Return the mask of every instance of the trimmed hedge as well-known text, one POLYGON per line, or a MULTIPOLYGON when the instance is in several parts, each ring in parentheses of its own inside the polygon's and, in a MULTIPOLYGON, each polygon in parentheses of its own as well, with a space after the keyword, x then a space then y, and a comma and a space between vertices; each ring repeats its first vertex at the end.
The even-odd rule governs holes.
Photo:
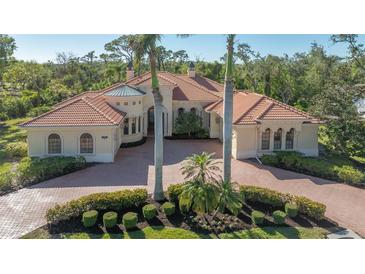
POLYGON ((270 205, 275 207, 279 207, 283 208, 286 203, 295 203, 298 207, 298 212, 302 213, 308 216, 318 220, 323 219, 326 209, 326 205, 314 201, 302 196, 297 196, 286 193, 283 193, 265 188, 253 186, 240 185, 239 190, 244 194, 247 201, 263 203, 264 204, 270 205))
POLYGON ((343 164, 346 162, 339 163, 335 163, 325 159, 308 157, 303 157, 303 155, 297 152, 276 152, 275 154, 269 155, 263 155, 260 160, 265 164, 306 174, 331 180, 340 181, 350 184, 360 186, 365 186, 365 173, 361 171, 350 165, 343 164))
POLYGON ((174 185, 170 185, 167 190, 167 196, 169 200, 170 201, 175 202, 175 203, 179 201, 179 195, 182 193, 183 189, 183 185, 185 184, 172 184, 174 185))
POLYGON ((258 225, 263 224, 265 215, 263 212, 254 210, 251 214, 251 218, 253 223, 254 224, 258 225))
POLYGON ((142 209, 143 215, 145 219, 150 220, 154 218, 157 214, 157 209, 155 205, 151 204, 149 204, 145 205, 142 209))
POLYGON ((291 218, 293 218, 297 216, 298 212, 298 208, 296 204, 286 203, 285 206, 285 211, 287 215, 291 218))
POLYGON ((175 212, 175 204, 171 202, 165 202, 161 207, 166 216, 170 216, 174 214, 175 212))
POLYGON ((61 221, 66 221, 72 218, 81 216, 83 212, 94 209, 94 210, 103 211, 109 210, 114 211, 118 211, 129 208, 133 207, 138 206, 145 202, 148 196, 146 189, 136 189, 132 190, 125 190, 113 192, 98 193, 87 195, 75 200, 70 201, 62 205, 57 205, 53 208, 49 209, 46 214, 47 223, 56 224, 61 221))
POLYGON ((56 177, 76 171, 86 167, 86 162, 84 157, 70 157, 56 156, 58 157, 40 158, 34 158, 26 157, 21 160, 17 169, 19 183, 22 185, 28 185, 40 182, 56 177))
POLYGON ((276 210, 278 211, 274 211, 272 215, 274 220, 274 223, 277 224, 284 224, 285 222, 285 218, 286 220, 287 215, 286 213, 280 210, 276 210))
POLYGON ((127 230, 130 229, 135 228, 138 222, 138 217, 136 213, 132 212, 127 212, 129 213, 124 214, 122 220, 124 226, 127 230))
POLYGON ((82 222, 83 224, 86 228, 94 226, 96 224, 98 216, 98 211, 94 210, 90 210, 83 213, 82 218, 82 222))
POLYGON ((114 227, 117 223, 118 214, 116 212, 110 211, 111 212, 106 212, 103 216, 103 224, 105 228, 110 228, 114 227))

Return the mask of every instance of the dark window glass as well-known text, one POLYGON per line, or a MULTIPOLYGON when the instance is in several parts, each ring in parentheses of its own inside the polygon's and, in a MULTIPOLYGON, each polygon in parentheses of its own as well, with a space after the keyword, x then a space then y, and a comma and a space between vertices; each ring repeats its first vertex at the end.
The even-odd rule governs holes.
POLYGON ((48 138, 48 154, 60 154, 61 152, 61 139, 59 135, 57 134, 50 134, 48 138))
POLYGON ((93 139, 91 135, 87 133, 85 133, 80 136, 80 153, 93 153, 93 139))
POLYGON ((282 145, 282 129, 278 129, 274 134, 274 150, 280 150, 282 145))
POLYGON ((129 120, 127 117, 124 121, 124 135, 128 135, 129 133, 129 120))
POLYGON ((132 118, 132 134, 135 134, 136 132, 136 118, 132 118))
POLYGON ((141 117, 138 117, 138 132, 141 132, 141 117))
POLYGON ((286 134, 286 149, 293 149, 294 143, 294 130, 293 128, 291 129, 286 134))
POLYGON ((270 147, 270 129, 266 129, 265 132, 262 133, 262 142, 261 146, 262 150, 268 150, 270 147))
POLYGON ((178 109, 178 113, 179 117, 183 112, 184 114, 184 108, 180 108, 178 109))

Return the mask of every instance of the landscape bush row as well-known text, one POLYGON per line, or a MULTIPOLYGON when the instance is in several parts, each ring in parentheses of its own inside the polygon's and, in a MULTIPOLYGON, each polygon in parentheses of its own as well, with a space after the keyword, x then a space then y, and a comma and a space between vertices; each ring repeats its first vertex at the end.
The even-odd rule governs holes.
POLYGON ((341 181, 342 182, 358 186, 365 186, 365 173, 358 169, 350 165, 342 165, 336 164, 326 160, 319 158, 303 157, 303 155, 299 153, 295 152, 278 152, 271 155, 263 155, 260 160, 266 165, 271 165, 277 167, 286 169, 306 174, 331 180, 341 181))
MULTIPOLYGON (((315 219, 319 220, 323 218, 326 210, 326 205, 314 201, 302 196, 298 196, 280 192, 261 187, 241 185, 239 189, 245 198, 246 201, 253 202, 257 202, 275 207, 276 208, 284 208, 286 203, 296 204, 299 212, 315 219)), ((168 199, 174 202, 178 202, 178 197, 182 192, 183 188, 183 184, 176 184, 168 187, 167 193, 168 199)), ((182 207, 180 204, 180 210, 182 207)))
MULTIPOLYGON (((0 191, 6 191, 37 183, 81 169, 86 167, 86 160, 82 157, 67 157, 59 156, 57 157, 43 158, 31 157, 33 158, 27 157, 22 158, 17 166, 14 170, 10 169, 1 172, 0 177, 0 191)), ((13 153, 18 150, 14 148, 13 153)))
POLYGON ((144 189, 136 189, 132 190, 125 190, 113 192, 105 193, 97 193, 88 195, 68 202, 62 205, 57 205, 53 208, 49 209, 46 214, 47 223, 56 224, 62 221, 67 221, 73 218, 80 217, 84 212, 92 210, 103 211, 119 211, 130 208, 137 207, 146 202, 147 197, 148 199, 147 191, 144 189))

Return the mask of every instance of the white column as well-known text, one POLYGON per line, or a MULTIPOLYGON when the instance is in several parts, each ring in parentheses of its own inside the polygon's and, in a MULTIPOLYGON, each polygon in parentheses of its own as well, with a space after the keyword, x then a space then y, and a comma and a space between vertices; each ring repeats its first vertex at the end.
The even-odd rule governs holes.
POLYGON ((286 135, 286 132, 283 128, 282 131, 282 136, 281 137, 282 141, 281 146, 281 150, 285 150, 285 143, 286 137, 285 139, 286 135))

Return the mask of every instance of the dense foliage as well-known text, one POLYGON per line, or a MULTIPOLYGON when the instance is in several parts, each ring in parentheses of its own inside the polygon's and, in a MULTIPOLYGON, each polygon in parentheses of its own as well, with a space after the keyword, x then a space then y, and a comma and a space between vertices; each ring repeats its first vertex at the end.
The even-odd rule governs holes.
POLYGON ((276 208, 284 208, 285 204, 288 202, 296 204, 298 208, 298 212, 302 213, 306 215, 315 219, 319 220, 323 218, 326 210, 326 206, 318 202, 313 201, 305 197, 292 195, 287 193, 283 193, 265 188, 253 186, 240 185, 240 190, 245 196, 246 200, 252 202, 257 202, 265 204, 270 205, 276 208))
POLYGON ((300 153, 292 152, 278 152, 271 155, 264 155, 260 158, 264 164, 271 165, 278 167, 327 179, 339 181, 351 184, 358 186, 365 186, 365 174, 362 170, 358 169, 352 165, 347 161, 332 160, 319 158, 303 157, 300 153))
POLYGON ((178 135, 183 135, 192 136, 200 138, 209 137, 202 127, 202 119, 194 113, 190 112, 183 112, 176 118, 174 126, 174 133, 178 135))
POLYGON ((80 217, 83 212, 90 210, 106 211, 107 210, 118 211, 140 205, 146 201, 148 195, 146 189, 135 189, 133 190, 125 190, 113 192, 105 193, 97 193, 85 196, 75 200, 70 201, 62 205, 57 205, 53 208, 49 209, 46 214, 46 218, 49 223, 55 224, 61 221, 66 221, 76 217, 80 217))
POLYGON ((19 183, 23 185, 27 185, 37 183, 78 170, 86 167, 86 160, 82 157, 72 157, 56 156, 58 157, 42 158, 36 158, 26 157, 21 160, 17 169, 18 179, 19 183))

